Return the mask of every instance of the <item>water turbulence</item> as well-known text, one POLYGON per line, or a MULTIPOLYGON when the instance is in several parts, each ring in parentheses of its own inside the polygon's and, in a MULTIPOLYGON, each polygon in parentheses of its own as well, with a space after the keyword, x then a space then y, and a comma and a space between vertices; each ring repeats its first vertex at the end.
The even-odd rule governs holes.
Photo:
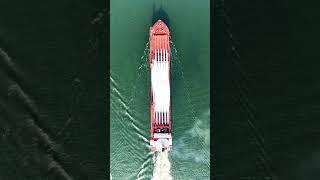
POLYGON ((156 21, 150 29, 150 38, 149 36, 150 48, 149 56, 150 64, 151 86, 150 108, 151 132, 150 147, 152 152, 154 152, 154 167, 152 179, 155 180, 172 180, 171 172, 171 165, 168 154, 172 147, 172 134, 171 111, 171 102, 170 71, 171 65, 170 56, 171 52, 170 47, 170 31, 167 25, 163 20, 165 18, 156 18, 156 21))
POLYGON ((171 164, 168 156, 168 152, 169 151, 165 150, 162 152, 155 153, 155 163, 154 161, 155 166, 153 174, 153 176, 152 180, 172 180, 171 172, 171 164))
MULTIPOLYGON (((171 163, 169 159, 169 151, 165 150, 162 152, 156 152, 149 155, 152 155, 153 155, 153 160, 154 167, 152 176, 152 180, 169 180, 173 179, 171 175, 171 163)), ((141 82, 144 78, 141 76, 146 76, 149 71, 149 56, 148 58, 150 45, 148 41, 145 48, 144 53, 144 54, 141 58, 142 62, 139 66, 139 72, 144 72, 138 74, 138 81, 140 81, 141 82)), ((142 179, 146 178, 146 176, 142 176, 146 174, 144 173, 140 173, 137 177, 138 179, 142 179)), ((145 168, 148 168, 146 164, 143 164, 140 171, 141 172, 148 170, 145 168)), ((145 163, 149 163, 147 161, 151 159, 152 156, 150 156, 150 159, 149 158, 147 159, 145 163)), ((147 143, 149 143, 148 139, 144 140, 147 143)))

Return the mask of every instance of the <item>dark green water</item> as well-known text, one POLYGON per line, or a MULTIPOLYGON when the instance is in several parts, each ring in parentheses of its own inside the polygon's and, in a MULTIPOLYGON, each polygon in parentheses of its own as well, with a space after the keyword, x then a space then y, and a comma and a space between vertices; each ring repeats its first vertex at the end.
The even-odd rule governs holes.
POLYGON ((213 86, 214 112, 215 116, 213 134, 214 144, 213 149, 215 161, 214 175, 218 179, 248 179, 297 180, 315 180, 320 178, 319 144, 320 132, 319 120, 320 116, 319 50, 320 28, 318 21, 320 16, 318 9, 319 3, 308 1, 307 3, 299 1, 271 1, 216 1, 214 31, 214 45, 213 78, 215 82, 213 86))
POLYGON ((190 0, 184 1, 151 1, 147 0, 139 1, 124 1, 112 0, 110 8, 111 12, 110 19, 110 53, 111 57, 110 72, 110 82, 111 112, 110 117, 111 131, 110 158, 111 174, 114 179, 151 179, 154 166, 153 160, 154 156, 148 146, 150 135, 150 103, 150 76, 148 54, 148 46, 149 30, 153 16, 153 5, 157 8, 162 7, 169 17, 171 34, 172 62, 171 80, 173 135, 173 150, 169 156, 171 163, 171 172, 173 179, 209 179, 210 159, 209 161, 210 152, 209 148, 210 144, 210 67, 210 26, 209 21, 210 15, 209 0, 204 0, 195 2, 190 0))
POLYGON ((41 180, 48 179, 53 180, 76 179, 107 179, 107 145, 108 141, 106 123, 107 116, 106 107, 107 92, 106 87, 107 58, 106 53, 106 20, 105 1, 50 1, 40 1, 36 0, 26 1, 0 1, 0 180, 41 180))

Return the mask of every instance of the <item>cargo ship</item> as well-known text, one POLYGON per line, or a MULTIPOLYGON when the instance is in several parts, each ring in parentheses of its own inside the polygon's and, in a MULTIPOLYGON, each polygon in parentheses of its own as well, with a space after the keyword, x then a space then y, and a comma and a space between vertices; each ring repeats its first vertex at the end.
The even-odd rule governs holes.
POLYGON ((165 150, 170 151, 172 148, 172 137, 171 110, 170 106, 171 102, 170 97, 170 32, 168 27, 162 20, 158 20, 150 29, 149 33, 150 48, 150 52, 149 56, 151 73, 151 99, 150 108, 151 130, 151 138, 150 142, 151 150, 155 152, 163 151, 165 150))

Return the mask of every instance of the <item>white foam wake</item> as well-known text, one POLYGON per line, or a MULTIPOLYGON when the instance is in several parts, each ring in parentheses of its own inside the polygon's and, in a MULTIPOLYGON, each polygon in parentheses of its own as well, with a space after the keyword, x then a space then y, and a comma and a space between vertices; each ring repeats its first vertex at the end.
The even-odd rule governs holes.
POLYGON ((172 177, 170 173, 171 168, 171 164, 168 157, 168 151, 165 150, 165 151, 157 153, 156 154, 155 166, 154 169, 153 176, 152 180, 172 180, 172 177))

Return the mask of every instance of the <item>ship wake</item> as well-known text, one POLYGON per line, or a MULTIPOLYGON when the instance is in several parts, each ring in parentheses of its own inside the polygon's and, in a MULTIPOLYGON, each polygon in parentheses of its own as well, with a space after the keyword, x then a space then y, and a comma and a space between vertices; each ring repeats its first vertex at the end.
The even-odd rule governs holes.
POLYGON ((171 172, 171 164, 169 160, 168 153, 167 149, 162 152, 159 152, 155 154, 155 160, 154 164, 155 164, 153 175, 153 176, 152 180, 172 180, 171 172))

